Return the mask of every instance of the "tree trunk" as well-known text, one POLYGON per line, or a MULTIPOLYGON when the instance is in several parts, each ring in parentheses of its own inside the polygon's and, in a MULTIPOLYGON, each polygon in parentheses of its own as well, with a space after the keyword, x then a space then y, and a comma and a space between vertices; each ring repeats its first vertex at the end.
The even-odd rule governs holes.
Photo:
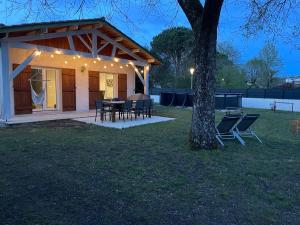
POLYGON ((205 0, 204 8, 200 0, 177 0, 184 11, 192 27, 195 39, 195 73, 193 85, 193 110, 191 132, 190 140, 193 147, 204 149, 213 149, 217 148, 217 144, 215 126, 215 94, 216 72, 216 55, 217 33, 217 29, 221 10, 223 2, 223 0, 205 0))
POLYGON ((193 111, 191 133, 191 142, 194 147, 204 149, 213 149, 217 148, 216 134, 215 127, 215 86, 216 80, 215 76, 216 72, 216 34, 205 34, 202 32, 200 37, 197 41, 196 45, 197 51, 195 59, 196 71, 194 78, 193 93, 193 111))

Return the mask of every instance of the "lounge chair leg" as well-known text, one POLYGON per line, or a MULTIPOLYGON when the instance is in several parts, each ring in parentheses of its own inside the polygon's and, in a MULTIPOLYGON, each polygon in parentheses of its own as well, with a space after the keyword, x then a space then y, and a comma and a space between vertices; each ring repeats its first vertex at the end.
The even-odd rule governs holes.
POLYGON ((260 138, 252 131, 251 130, 251 134, 255 137, 256 137, 256 138, 262 145, 262 142, 260 138))
POLYGON ((233 131, 233 133, 234 137, 238 139, 239 142, 243 145, 245 145, 245 142, 240 136, 237 132, 233 131))
POLYGON ((224 144, 220 137, 217 135, 216 136, 216 137, 219 143, 220 143, 223 149, 224 145, 224 144))

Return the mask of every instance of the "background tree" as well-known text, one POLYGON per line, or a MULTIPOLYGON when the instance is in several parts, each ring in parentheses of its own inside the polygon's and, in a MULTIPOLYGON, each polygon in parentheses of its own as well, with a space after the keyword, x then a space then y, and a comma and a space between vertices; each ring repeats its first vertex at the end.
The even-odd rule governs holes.
MULTIPOLYGON (((192 145, 198 148, 211 149, 218 147, 215 135, 215 101, 216 77, 217 72, 216 63, 216 52, 218 27, 221 11, 223 4, 223 0, 177 0, 188 20, 192 29, 195 43, 194 48, 195 55, 194 58, 195 68, 193 92, 193 107, 192 122, 190 140, 192 145)), ((244 27, 248 34, 254 33, 258 30, 274 31, 280 24, 285 25, 284 21, 292 14, 291 10, 298 7, 299 1, 295 0, 250 0, 243 3, 249 4, 248 11, 244 13, 249 15, 244 27)), ((129 5, 134 1, 114 0, 105 0, 105 9, 109 3, 113 9, 126 18, 128 18, 125 5, 129 5)), ((60 1, 36 0, 35 5, 39 4, 39 8, 44 9, 37 11, 46 13, 45 9, 50 8, 51 12, 55 6, 60 7, 64 4, 60 1)), ((85 4, 93 4, 97 6, 101 5, 102 1, 88 0, 72 1, 78 8, 81 13, 85 4)), ((162 2, 158 0, 142 1, 145 6, 154 9, 158 9, 162 2)), ((32 0, 26 0, 27 5, 22 3, 21 9, 28 7, 27 11, 31 13, 32 0)), ((16 5, 20 8, 19 1, 10 1, 12 5, 16 5)), ((65 0, 65 3, 70 2, 65 0)))
POLYGON ((242 88, 246 86, 246 77, 240 66, 239 66, 230 60, 229 61, 229 56, 223 54, 217 53, 217 73, 216 77, 217 83, 217 87, 234 88, 242 88))
POLYGON ((264 68, 263 71, 261 79, 261 85, 266 88, 271 88, 274 81, 275 81, 275 77, 278 72, 281 65, 281 60, 280 60, 278 52, 275 46, 271 42, 267 42, 262 49, 259 54, 259 58, 263 63, 264 68))
POLYGON ((249 60, 245 65, 243 69, 244 69, 244 73, 246 74, 246 79, 248 87, 262 87, 260 83, 260 81, 261 77, 264 72, 264 62, 261 60, 257 58, 256 58, 249 60))
MULTIPOLYGON (((183 63, 187 57, 191 57, 193 38, 193 34, 191 30, 187 28, 183 27, 176 27, 167 29, 162 32, 153 38, 151 45, 151 51, 158 55, 163 62, 165 64, 169 65, 171 70, 173 70, 174 74, 174 81, 175 79, 174 88, 178 87, 178 77, 184 73, 183 68, 183 63)), ((162 68, 167 67, 164 65, 162 68)))
POLYGON ((227 59, 233 62, 233 63, 237 63, 239 60, 240 56, 240 52, 235 49, 233 45, 229 42, 225 41, 225 42, 218 43, 217 47, 217 51, 221 54, 225 55, 229 58, 227 59))

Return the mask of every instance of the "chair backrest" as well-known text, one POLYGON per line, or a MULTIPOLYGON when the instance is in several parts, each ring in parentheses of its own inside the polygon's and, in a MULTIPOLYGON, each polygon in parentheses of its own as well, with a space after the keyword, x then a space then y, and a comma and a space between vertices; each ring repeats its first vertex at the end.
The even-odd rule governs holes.
POLYGON ((138 100, 146 100, 151 98, 149 97, 151 96, 147 95, 141 93, 137 93, 139 94, 135 94, 128 97, 129 100, 137 101, 138 100))
POLYGON ((144 105, 144 101, 142 100, 137 100, 135 106, 136 109, 143 110, 144 105))
POLYGON ((237 125, 238 126, 236 126, 239 131, 245 131, 250 128, 251 125, 259 118, 260 114, 246 114, 237 125))
POLYGON ((103 101, 101 100, 96 100, 95 103, 96 110, 99 110, 103 108, 103 101))
POLYGON ((130 100, 126 100, 124 104, 124 109, 127 110, 128 110, 132 108, 132 101, 130 100))
POLYGON ((239 120, 240 118, 241 117, 237 115, 235 116, 224 116, 219 124, 218 123, 217 130, 220 132, 218 133, 224 134, 229 133, 234 127, 239 120))
POLYGON ((151 105, 151 100, 150 99, 148 100, 143 100, 144 102, 144 108, 146 109, 150 109, 151 105))

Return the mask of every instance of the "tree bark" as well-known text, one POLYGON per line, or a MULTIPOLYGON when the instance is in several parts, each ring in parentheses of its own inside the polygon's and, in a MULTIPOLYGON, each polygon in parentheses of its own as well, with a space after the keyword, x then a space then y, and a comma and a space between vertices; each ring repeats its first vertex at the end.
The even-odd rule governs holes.
POLYGON ((204 149, 213 149, 217 148, 215 125, 215 95, 216 73, 216 56, 217 34, 217 29, 221 10, 223 2, 223 0, 206 0, 204 7, 202 5, 199 0, 178 0, 179 3, 191 24, 195 38, 195 73, 193 85, 193 112, 190 141, 193 147, 204 149))

